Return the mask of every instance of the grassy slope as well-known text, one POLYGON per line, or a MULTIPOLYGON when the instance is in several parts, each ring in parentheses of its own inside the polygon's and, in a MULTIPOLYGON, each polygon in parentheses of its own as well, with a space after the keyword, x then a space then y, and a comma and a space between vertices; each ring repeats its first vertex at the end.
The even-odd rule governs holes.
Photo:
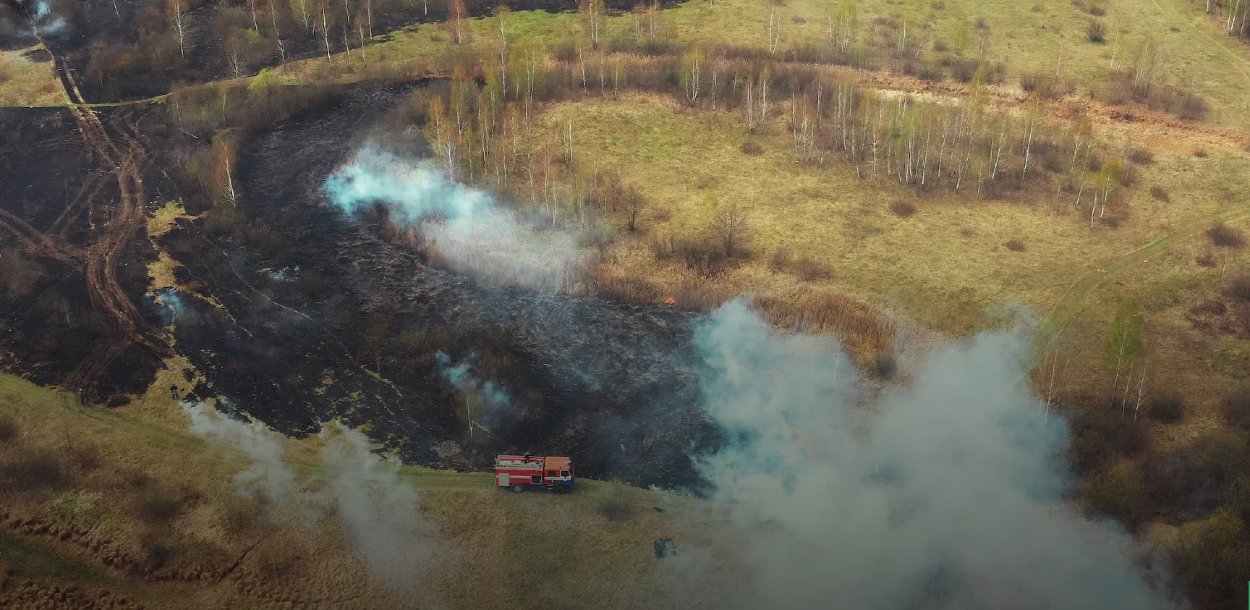
MULTIPOLYGON (((1250 48, 1221 34, 1215 21, 1202 14, 1197 4, 1178 0, 1112 0, 1101 4, 1107 9, 1108 43, 1101 45, 1089 43, 1084 32, 1091 16, 1069 2, 1039 3, 1037 12, 1009 0, 949 0, 934 3, 881 0, 859 0, 858 39, 884 42, 872 24, 873 16, 895 16, 908 23, 909 38, 919 37, 930 55, 935 41, 954 49, 961 38, 977 43, 976 21, 983 19, 991 31, 987 57, 1005 62, 1010 80, 1025 72, 1054 73, 1057 57, 1062 56, 1062 75, 1076 84, 1079 91, 1102 90, 1113 59, 1120 70, 1128 65, 1139 42, 1150 34, 1161 44, 1160 81, 1184 87, 1209 98, 1212 106, 1211 122, 1245 128, 1250 111, 1250 97, 1243 94, 1250 85, 1250 48)), ((760 48, 767 47, 768 4, 751 0, 717 0, 713 3, 694 0, 663 12, 660 22, 671 40, 681 43, 717 44, 725 42, 760 48)), ((405 66, 415 71, 437 67, 449 51, 449 35, 441 24, 424 24, 392 33, 389 40, 355 53, 353 60, 362 64, 405 66)), ((584 26, 577 16, 569 13, 520 12, 509 14, 506 30, 514 50, 533 44, 553 45, 583 39, 584 26)), ((790 0, 780 10, 783 45, 825 41, 827 15, 837 4, 826 0, 790 0)), ((496 48, 499 38, 494 19, 469 19, 467 48, 478 51, 496 48)), ((627 14, 608 18, 603 37, 632 36, 634 18, 627 14)), ((292 63, 282 72, 295 77, 324 61, 315 59, 292 63)))
POLYGON ((47 106, 58 105, 63 102, 51 70, 51 61, 33 62, 22 54, 40 49, 40 45, 29 48, 9 51, 0 51, 0 106, 47 106))
MULTIPOLYGON (((572 599, 612 600, 619 607, 642 607, 653 592, 668 586, 651 553, 652 539, 671 534, 690 544, 710 544, 705 527, 711 507, 686 498, 585 479, 574 495, 510 494, 494 489, 490 474, 445 472, 404 466, 401 477, 422 492, 423 512, 438 525, 441 534, 435 588, 451 608, 567 606, 572 599), (608 499, 623 505, 630 517, 607 520, 599 510, 608 499)), ((252 539, 236 540, 222 533, 215 517, 233 496, 231 477, 249 463, 241 456, 188 434, 186 417, 169 397, 169 385, 178 383, 178 373, 166 371, 148 394, 123 409, 79 408, 72 396, 0 375, 0 415, 17 421, 22 447, 49 446, 65 453, 67 442, 91 444, 100 451, 99 465, 89 472, 76 470, 69 485, 57 490, 0 493, 5 510, 13 515, 53 515, 60 524, 92 519, 97 537, 132 545, 143 533, 125 494, 114 492, 136 469, 145 472, 159 485, 193 490, 198 498, 168 526, 180 536, 201 538, 224 548, 229 554, 242 553, 252 539)), ((9 566, 18 577, 50 583, 72 583, 89 590, 107 589, 156 606, 167 606, 195 591, 194 601, 201 606, 254 605, 264 593, 239 584, 264 573, 246 560, 233 581, 218 583, 145 582, 105 566, 87 550, 43 536, 30 536, 0 529, 0 567, 9 566)), ((368 607, 386 603, 355 557, 345 549, 334 519, 318 522, 316 537, 285 526, 284 518, 275 518, 262 539, 281 545, 276 552, 312 557, 294 568, 297 578, 276 579, 284 593, 298 599, 317 599, 328 588, 344 587, 368 607)), ((321 470, 317 439, 287 442, 288 464, 305 475, 321 470)))
MULTIPOLYGON (((742 155, 738 146, 749 137, 734 115, 687 110, 670 101, 647 96, 618 100, 591 100, 562 104, 548 110, 540 120, 550 137, 559 138, 566 121, 571 121, 583 164, 619 168, 627 180, 640 185, 654 203, 641 222, 646 235, 624 236, 608 269, 622 274, 639 273, 666 287, 678 284, 684 273, 674 264, 657 264, 645 243, 659 236, 697 234, 706 228, 711 211, 705 194, 714 192, 721 201, 733 198, 749 207, 756 259, 720 281, 736 292, 784 295, 803 284, 793 277, 769 272, 766 259, 780 246, 832 266, 833 279, 807 283, 803 288, 840 292, 890 306, 945 332, 966 333, 981 327, 1002 308, 1025 306, 1043 314, 1058 306, 1057 321, 1077 323, 1075 355, 1082 368, 1072 370, 1074 389, 1089 390, 1100 383, 1102 338, 1114 304, 1131 293, 1145 296, 1152 313, 1177 318, 1204 291, 1218 290, 1221 271, 1199 268, 1193 261, 1207 246, 1202 231, 1221 218, 1239 218, 1243 228, 1250 210, 1242 193, 1250 191, 1250 160, 1232 150, 1215 151, 1204 159, 1179 151, 1160 151, 1129 193, 1132 218, 1123 228, 1093 227, 1071 208, 1071 196, 1045 192, 1014 195, 1011 201, 982 201, 965 194, 944 193, 918 198, 919 214, 899 219, 887 208, 894 199, 916 199, 909 191, 885 182, 856 179, 852 168, 837 162, 822 168, 794 163, 788 137, 778 125, 762 138, 764 155, 742 155), (1159 202, 1148 191, 1160 184, 1173 194, 1171 203, 1159 202), (1012 238, 1022 239, 1028 250, 1014 253, 1002 244, 1012 238), (651 220, 662 207, 672 218, 658 223, 651 220)), ((1206 340, 1186 325, 1164 325, 1158 317, 1155 358, 1166 366, 1159 383, 1183 380, 1202 404, 1209 405, 1242 376, 1236 366, 1212 368, 1209 354, 1193 352, 1192 343, 1206 340)), ((1229 270, 1250 261, 1245 251, 1226 254, 1229 270)), ((1245 342, 1221 340, 1238 354, 1246 354, 1245 342)))

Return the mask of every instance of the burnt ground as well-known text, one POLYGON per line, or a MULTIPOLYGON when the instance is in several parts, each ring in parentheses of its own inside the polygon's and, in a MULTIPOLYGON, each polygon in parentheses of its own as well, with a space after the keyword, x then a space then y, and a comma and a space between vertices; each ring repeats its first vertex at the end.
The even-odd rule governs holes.
MULTIPOLYGON (((209 379, 196 393, 225 399, 226 407, 261 420, 286 434, 313 434, 324 420, 338 418, 361 427, 408 461, 444 467, 484 467, 501 451, 570 453, 582 474, 646 484, 685 486, 698 482, 688 455, 717 439, 699 410, 690 343, 692 316, 666 308, 494 288, 427 265, 418 251, 388 240, 384 224, 343 216, 319 189, 326 176, 368 138, 393 131, 384 119, 406 92, 400 88, 357 92, 328 107, 299 115, 254 138, 244 151, 239 174, 249 234, 260 232, 266 239, 244 240, 204 222, 184 222, 161 243, 184 266, 176 275, 187 290, 174 317, 177 346, 209 379), (472 365, 473 374, 505 388, 513 406, 490 413, 471 431, 461 417, 464 400, 442 375, 433 354, 439 350, 472 365)), ((420 150, 420 142, 396 143, 420 150)))
MULTIPOLYGON (((87 279, 86 249, 114 223, 119 198, 117 178, 80 136, 68 109, 0 109, 0 289, 0 367, 44 384, 63 384, 92 359, 87 346, 106 344, 116 338, 115 321, 92 301, 99 293, 87 279)), ((105 368, 91 380, 93 394, 109 396, 140 391, 150 383, 161 355, 141 345, 120 346, 117 356, 98 363, 105 368)), ((154 254, 145 239, 127 239, 115 255, 117 291, 131 302, 142 305, 147 284, 146 263, 154 254)), ((171 187, 152 166, 147 168, 148 195, 158 198, 171 187)), ((109 130, 119 121, 141 121, 146 110, 122 110, 101 118, 109 130)), ((155 322, 157 312, 151 307, 139 307, 139 316, 155 322)))

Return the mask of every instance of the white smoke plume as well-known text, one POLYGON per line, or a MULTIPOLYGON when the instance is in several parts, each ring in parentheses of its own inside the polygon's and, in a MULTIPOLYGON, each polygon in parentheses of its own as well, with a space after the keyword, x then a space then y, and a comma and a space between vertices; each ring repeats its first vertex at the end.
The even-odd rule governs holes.
POLYGON ((576 285, 587 265, 587 255, 572 235, 557 230, 543 230, 502 206, 487 192, 450 181, 429 161, 418 162, 396 156, 373 145, 366 145, 356 152, 352 160, 329 176, 323 186, 333 203, 348 214, 354 214, 379 202, 386 205, 397 225, 418 229, 433 251, 442 257, 449 268, 495 283, 552 292, 564 290, 576 285))
MULTIPOLYGON (((1046 416, 1021 380, 1028 345, 1022 334, 987 333, 929 355, 906 386, 889 391, 872 405, 858 404, 857 377, 835 339, 774 332, 740 300, 724 305, 696 328, 696 346, 707 367, 702 386, 707 413, 725 430, 725 447, 699 460, 701 470, 715 486, 745 544, 737 558, 750 576, 736 602, 740 607, 895 609, 924 608, 1102 609, 1167 607, 1138 563, 1132 539, 1117 527, 1088 520, 1062 500, 1068 481, 1058 457, 1068 433, 1061 419, 1046 416)), ((690 574, 691 581, 706 581, 706 574, 690 574)))
POLYGON ((406 606, 413 605, 426 608, 436 605, 428 579, 442 550, 435 543, 438 529, 421 515, 419 498, 416 489, 400 479, 398 463, 380 458, 372 452, 368 439, 360 432, 338 426, 338 430, 322 431, 329 438, 322 457, 334 470, 329 490, 333 503, 356 550, 367 562, 370 568, 406 606))
MULTIPOLYGON (((257 422, 247 423, 226 417, 204 403, 183 401, 183 409, 190 416, 193 433, 239 451, 252 461, 234 480, 241 495, 260 496, 297 514, 317 513, 337 515, 350 544, 372 573, 405 606, 438 607, 430 585, 435 557, 446 552, 440 547, 437 527, 422 516, 420 499, 416 489, 399 477, 399 463, 376 456, 363 433, 334 424, 323 428, 322 437, 327 441, 322 453, 321 476, 302 482, 283 459, 282 436, 257 422)), ((293 524, 298 527, 312 528, 316 520, 309 515, 293 524)))
POLYGON ((240 493, 254 497, 259 496, 273 502, 287 502, 295 499, 299 490, 295 474, 283 461, 283 449, 280 443, 282 436, 256 421, 247 423, 226 417, 214 409, 200 402, 185 400, 180 404, 191 420, 191 429, 197 435, 216 443, 228 446, 244 454, 252 462, 234 477, 240 493))

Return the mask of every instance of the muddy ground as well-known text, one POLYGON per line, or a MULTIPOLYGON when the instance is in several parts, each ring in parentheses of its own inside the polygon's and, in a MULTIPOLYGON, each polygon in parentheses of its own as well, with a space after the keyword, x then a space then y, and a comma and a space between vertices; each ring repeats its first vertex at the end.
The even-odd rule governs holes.
MULTIPOLYGON (((75 123, 67 109, 0 109, 0 235, 0 367, 44 384, 62 384, 91 357, 89 347, 114 339, 113 321, 95 303, 85 275, 85 247, 113 223, 119 183, 78 134, 75 123)), ((104 397, 140 391, 150 383, 161 356, 148 348, 132 345, 108 365, 91 392, 104 397)), ((144 299, 147 283, 146 262, 155 255, 142 234, 135 234, 121 249, 116 261, 117 283, 127 299, 139 305, 139 315, 151 323, 159 321, 158 312, 144 299)), ((172 184, 154 164, 146 169, 147 194, 157 201, 170 193, 172 184)), ((118 122, 142 121, 151 109, 130 109, 101 116, 109 127, 118 122)))
MULTIPOLYGON (((336 417, 363 427, 409 461, 447 467, 486 467, 498 451, 570 453, 584 475, 679 487, 696 483, 689 452, 715 441, 715 433, 699 409, 690 339, 692 316, 668 308, 500 289, 427 265, 418 251, 386 239, 386 226, 368 219, 351 219, 330 206, 320 189, 325 177, 363 142, 395 131, 385 115, 408 92, 402 88, 357 92, 326 108, 299 115, 256 137, 243 155, 239 174, 248 224, 271 234, 274 248, 248 248, 230 235, 215 235, 206 222, 184 222, 161 243, 185 267, 177 273, 187 290, 173 316, 177 345, 209 379, 197 394, 224 398, 227 405, 289 434, 314 433, 322 422, 336 417), (439 350, 471 366, 470 372, 507 390, 512 406, 480 415, 472 429, 461 416, 466 400, 445 380, 433 355, 439 350)), ((391 142, 420 154, 420 142, 391 142)))

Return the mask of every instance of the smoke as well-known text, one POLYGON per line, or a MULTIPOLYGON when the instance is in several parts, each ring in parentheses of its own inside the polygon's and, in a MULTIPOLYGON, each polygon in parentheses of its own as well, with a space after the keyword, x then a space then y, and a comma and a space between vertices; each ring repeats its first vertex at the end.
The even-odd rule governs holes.
POLYGON ((244 422, 224 416, 202 403, 185 400, 181 405, 190 418, 193 433, 238 451, 251 460, 248 466, 234 477, 239 493, 264 499, 302 516, 293 525, 312 529, 317 513, 337 515, 350 544, 376 578, 404 605, 437 606, 427 579, 435 565, 434 558, 446 552, 439 545, 437 527, 420 514, 421 503, 416 489, 400 478, 398 463, 376 456, 363 433, 335 424, 323 428, 321 436, 326 442, 318 471, 322 473, 302 484, 294 471, 283 460, 282 436, 257 422, 244 422))
POLYGON ((329 491, 332 501, 356 550, 367 562, 371 571, 408 606, 431 607, 435 601, 429 591, 432 587, 420 577, 430 574, 436 559, 443 552, 436 544, 437 528, 421 516, 418 492, 410 485, 400 480, 398 463, 375 456, 366 437, 358 431, 336 426, 328 432, 322 431, 330 439, 321 457, 335 468, 329 491))
POLYGON ((472 414, 480 417, 486 427, 493 427, 503 422, 513 411, 511 401, 507 392, 492 381, 480 379, 471 372, 468 360, 452 367, 450 356, 440 351, 435 353, 435 357, 441 376, 463 394, 472 399, 479 412, 472 414))
POLYGON ((252 497, 260 497, 271 502, 289 502, 296 498, 298 490, 295 474, 287 467, 282 458, 283 450, 280 442, 281 436, 258 422, 244 422, 226 417, 201 402, 185 400, 180 404, 191 420, 191 428, 194 433, 211 441, 234 448, 244 454, 250 461, 249 466, 235 476, 235 482, 242 494, 252 497))
MULTIPOLYGON (((1046 416, 1020 380, 1029 345, 1021 333, 987 333, 932 353, 918 367, 909 383, 861 405, 857 376, 835 339, 774 332, 740 300, 722 307, 696 327, 695 344, 706 366, 701 385, 707 413, 726 433, 724 448, 699 460, 699 469, 713 483, 745 545, 738 558, 751 578, 737 601, 743 607, 830 608, 1156 608, 1165 606, 1136 563, 1132 539, 1118 528, 1085 519, 1062 500, 1069 481, 1058 457, 1068 434, 1062 419, 1046 416)), ((690 574, 690 580, 707 582, 706 574, 690 574)))
POLYGON ((352 160, 329 176, 322 187, 333 203, 351 216, 379 202, 386 206, 394 222, 400 226, 418 229, 434 253, 442 257, 449 268, 496 283, 552 292, 563 290, 575 284, 587 264, 586 255, 571 234, 543 229, 522 220, 516 213, 503 207, 487 192, 450 181, 429 161, 416 162, 398 157, 373 145, 367 145, 356 152, 352 160))

